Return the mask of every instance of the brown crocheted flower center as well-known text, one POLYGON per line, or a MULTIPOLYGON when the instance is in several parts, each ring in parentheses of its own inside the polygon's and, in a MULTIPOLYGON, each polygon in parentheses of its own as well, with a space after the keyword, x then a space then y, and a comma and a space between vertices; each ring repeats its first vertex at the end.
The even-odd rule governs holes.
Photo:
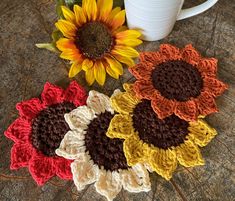
POLYGON ((38 150, 42 152, 44 155, 49 156, 56 156, 55 151, 59 146, 65 134, 69 131, 69 127, 66 122, 64 118, 64 113, 68 113, 74 109, 75 109, 75 105, 73 103, 65 102, 64 103, 60 103, 52 105, 45 109, 40 112, 37 116, 32 122, 32 134, 31 138, 33 146, 38 150))
POLYGON ((158 65, 153 71, 152 74, 152 81, 154 86, 161 94, 163 96, 168 99, 174 99, 178 101, 186 101, 190 99, 192 97, 196 98, 195 97, 199 96, 203 87, 203 81, 200 73, 195 67, 188 63, 184 61, 168 61, 158 65))
POLYGON ((79 50, 81 50, 82 54, 86 57, 90 58, 91 59, 97 59, 102 57, 105 53, 110 52, 112 46, 114 42, 111 33, 106 25, 103 24, 99 22, 89 22, 91 23, 87 23, 78 29, 76 39, 76 44, 79 50))
POLYGON ((156 114, 153 110, 151 106, 151 102, 147 100, 143 100, 141 103, 137 104, 133 112, 133 126, 138 133, 141 140, 147 144, 151 144, 155 146, 160 148, 165 149, 169 148, 173 146, 177 146, 184 142, 185 138, 188 133, 188 127, 189 125, 187 121, 182 120, 176 116, 172 115, 162 120, 158 118, 156 114))
POLYGON ((88 126, 87 132, 85 136, 85 145, 88 152, 95 164, 97 164, 100 168, 103 166, 105 170, 116 171, 114 170, 122 169, 126 169, 128 168, 126 159, 124 155, 123 148, 123 140, 119 139, 112 139, 107 137, 106 135, 110 122, 113 117, 111 113, 106 111, 106 112, 99 115, 94 119, 91 122, 88 126))

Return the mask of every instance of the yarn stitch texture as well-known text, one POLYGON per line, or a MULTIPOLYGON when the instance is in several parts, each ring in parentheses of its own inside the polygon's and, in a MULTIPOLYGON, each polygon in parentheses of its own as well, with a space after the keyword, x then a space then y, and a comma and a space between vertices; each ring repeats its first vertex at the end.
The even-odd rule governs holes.
POLYGON ((134 90, 136 93, 137 97, 150 100, 154 111, 157 113, 159 118, 163 119, 173 114, 177 115, 180 118, 189 121, 195 121, 199 115, 204 116, 218 111, 215 101, 215 98, 223 93, 228 87, 228 86, 216 78, 217 68, 217 60, 214 58, 203 58, 198 51, 195 50, 192 45, 186 45, 182 50, 176 47, 168 44, 164 44, 160 46, 160 50, 156 52, 144 52, 140 54, 140 63, 128 70, 133 74, 137 80, 134 84, 134 90))
MULTIPOLYGON (((162 136, 158 133, 154 133, 156 138, 162 140, 165 144, 163 148, 157 144, 157 146, 142 140, 139 138, 145 133, 139 133, 134 126, 134 114, 137 107, 146 100, 142 100, 136 96, 133 85, 129 84, 124 84, 125 91, 115 95, 111 98, 112 106, 118 114, 115 115, 111 121, 109 127, 107 134, 110 138, 117 138, 124 139, 123 148, 129 166, 132 166, 138 163, 145 163, 150 166, 151 169, 166 179, 169 180, 177 166, 177 162, 186 167, 191 167, 204 164, 204 161, 201 155, 199 148, 207 145, 214 137, 217 134, 215 129, 211 128, 204 120, 200 119, 193 122, 185 122, 188 127, 186 136, 180 137, 183 142, 175 142, 174 146, 171 146, 172 140, 178 138, 177 133, 185 130, 175 132, 175 130, 179 129, 175 123, 171 120, 174 124, 170 124, 168 125, 166 120, 161 120, 155 112, 155 117, 158 123, 160 122, 160 127, 158 127, 158 132, 162 131, 162 136), (163 132, 168 132, 166 138, 163 132), (170 144, 168 143, 170 139, 170 144)), ((153 129, 154 123, 152 120, 154 116, 148 117, 154 112, 150 105, 149 107, 152 111, 152 113, 143 111, 142 116, 139 116, 140 121, 142 120, 143 124, 141 125, 145 131, 153 129), (150 118, 153 123, 145 125, 145 121, 150 118)), ((159 142, 161 146, 163 142, 159 142)), ((178 120, 175 122, 179 122, 179 118, 178 120)))
POLYGON ((57 156, 53 153, 60 143, 61 135, 64 135, 64 127, 66 127, 63 116, 65 111, 69 112, 72 108, 83 105, 86 103, 87 96, 85 90, 75 82, 71 82, 66 90, 47 82, 41 95, 41 98, 34 98, 21 102, 16 105, 16 108, 19 112, 19 116, 9 127, 5 132, 5 136, 14 141, 14 144, 11 150, 11 162, 10 169, 15 170, 23 167, 27 167, 33 178, 38 185, 44 185, 51 177, 56 176, 68 180, 72 179, 72 175, 70 165, 72 161, 57 156))
MULTIPOLYGON (((90 91, 87 101, 87 106, 81 106, 65 115, 66 122, 68 123, 71 130, 67 132, 59 147, 56 151, 56 154, 65 158, 74 160, 71 165, 74 183, 79 191, 83 190, 88 185, 94 183, 97 192, 105 197, 110 201, 114 199, 123 187, 126 191, 138 193, 143 191, 146 192, 151 190, 151 186, 149 174, 144 164, 137 163, 131 167, 128 166, 123 151, 123 139, 112 139, 107 137, 106 134, 110 121, 114 115, 114 111, 111 105, 110 98, 104 94, 94 91, 90 91)), ((120 91, 115 91, 116 95, 120 91)))

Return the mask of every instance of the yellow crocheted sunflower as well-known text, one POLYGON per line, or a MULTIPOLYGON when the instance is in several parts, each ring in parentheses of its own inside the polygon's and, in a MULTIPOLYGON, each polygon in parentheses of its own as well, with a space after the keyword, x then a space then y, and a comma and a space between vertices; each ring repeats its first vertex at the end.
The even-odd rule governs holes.
POLYGON ((82 0, 82 7, 74 4, 73 11, 62 5, 62 11, 65 19, 61 19, 56 22, 55 25, 62 33, 64 37, 58 40, 56 44, 58 49, 62 52, 60 57, 67 60, 70 60, 72 64, 69 73, 69 77, 73 77, 83 69, 85 72, 86 80, 90 86, 96 80, 100 85, 104 84, 106 77, 106 72, 117 80, 123 73, 123 68, 121 64, 122 62, 128 66, 133 66, 134 64, 133 58, 138 57, 139 53, 133 48, 143 42, 137 38, 142 34, 138 31, 134 30, 127 30, 127 27, 123 26, 125 19, 125 11, 118 7, 112 10, 113 4, 113 0, 88 0, 82 0))
POLYGON ((194 122, 189 122, 181 119, 174 114, 164 119, 159 119, 153 109, 149 100, 142 100, 136 97, 131 85, 127 84, 123 84, 126 91, 118 94, 111 99, 113 107, 119 114, 115 115, 111 122, 107 133, 108 137, 125 139, 123 146, 124 152, 129 166, 144 162, 148 164, 152 170, 156 172, 163 177, 168 180, 172 177, 173 172, 177 166, 177 161, 182 165, 186 167, 191 167, 204 164, 204 161, 202 157, 198 146, 202 147, 207 145, 217 133, 215 129, 211 128, 204 120, 200 119, 194 122))

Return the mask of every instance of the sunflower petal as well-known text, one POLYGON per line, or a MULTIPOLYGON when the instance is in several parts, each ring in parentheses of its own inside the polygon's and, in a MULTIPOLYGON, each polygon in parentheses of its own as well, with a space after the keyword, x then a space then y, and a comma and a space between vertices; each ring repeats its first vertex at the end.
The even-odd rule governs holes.
POLYGON ((86 71, 89 69, 93 67, 93 61, 88 59, 85 59, 82 64, 82 68, 85 72, 86 71))
POLYGON ((201 56, 199 52, 190 44, 188 45, 186 45, 181 51, 181 53, 183 60, 192 65, 198 65, 199 61, 200 63, 201 57, 201 56))
MULTIPOLYGON (((154 97, 151 102, 152 107, 155 112, 158 116, 158 118, 163 119, 173 114, 175 107, 175 102, 171 100, 169 100, 165 98, 158 93, 156 93, 155 92, 154 97)), ((142 98, 144 94, 140 94, 142 93, 139 94, 142 98)))
POLYGON ((118 39, 117 41, 116 39, 116 44, 119 45, 124 45, 134 47, 139 45, 144 42, 140 41, 142 40, 136 39, 118 39))
POLYGON ((112 51, 112 53, 127 57, 134 58, 134 57, 138 57, 139 55, 138 50, 137 52, 134 48, 120 45, 116 45, 112 51))
POLYGON ((214 99, 213 95, 206 91, 205 91, 201 93, 197 100, 198 109, 201 116, 202 115, 207 115, 218 111, 218 109, 216 105, 215 98, 214 99))
POLYGON ((127 139, 124 141, 123 145, 123 149, 125 156, 127 160, 127 164, 130 166, 136 165, 137 163, 141 163, 145 161, 146 159, 145 153, 147 152, 147 146, 144 146, 144 143, 139 139, 137 135, 132 135, 134 136, 131 136, 127 139))
POLYGON ((82 56, 77 50, 71 50, 69 49, 65 51, 60 54, 60 57, 67 60, 76 61, 80 61, 82 56))
POLYGON ((135 30, 125 30, 127 31, 123 31, 116 34, 115 37, 118 39, 135 39, 141 36, 141 33, 139 31, 135 30))
POLYGON ((113 9, 110 13, 106 21, 109 25, 110 24, 115 16, 116 15, 121 11, 121 8, 119 7, 117 7, 113 9))
POLYGON ((99 13, 99 19, 105 21, 108 17, 112 9, 113 5, 113 0, 98 0, 97 5, 97 6, 99 13))
POLYGON ((58 27, 56 28, 60 30, 65 37, 72 39, 76 36, 76 32, 77 30, 76 26, 72 23, 68 21, 64 20, 57 20, 59 21, 55 23, 55 26, 58 27))
POLYGON ((62 11, 63 15, 67 21, 69 21, 73 23, 75 23, 75 16, 73 12, 67 7, 65 6, 61 6, 62 11))
POLYGON ((97 7, 96 0, 82 0, 82 8, 86 17, 87 17, 88 21, 95 20, 96 20, 97 14, 97 7))
POLYGON ((195 145, 192 141, 188 140, 181 144, 180 146, 176 147, 177 160, 178 160, 180 164, 186 167, 191 167, 199 165, 204 165, 204 161, 202 157, 199 149, 197 145, 195 145))
POLYGON ((66 51, 64 50, 70 49, 74 50, 77 49, 75 43, 74 45, 74 40, 65 38, 60 38, 56 43, 57 48, 61 51, 66 51))
POLYGON ((81 63, 75 62, 74 62, 71 67, 69 71, 69 78, 71 78, 75 76, 82 70, 82 66, 81 63))
POLYGON ((197 119, 198 113, 197 115, 198 111, 197 106, 194 100, 190 100, 185 102, 180 102, 176 103, 175 113, 178 117, 187 121, 195 121, 197 119))
POLYGON ((94 68, 90 68, 92 69, 88 69, 85 73, 86 80, 89 86, 93 84, 95 80, 94 72, 94 68))
POLYGON ((202 120, 199 120, 195 122, 190 122, 189 125, 190 125, 188 129, 190 131, 189 138, 193 141, 198 145, 202 147, 207 145, 217 134, 216 130, 210 127, 206 122, 202 120))
POLYGON ((228 87, 228 86, 219 80, 214 78, 206 77, 204 77, 204 87, 209 93, 213 94, 214 97, 221 95, 228 87))
POLYGON ((112 34, 115 35, 120 32, 122 32, 128 30, 127 26, 123 25, 125 26, 122 26, 112 31, 112 34))
POLYGON ((110 57, 105 57, 106 60, 110 67, 116 74, 121 75, 123 74, 123 68, 121 64, 115 59, 110 57))
POLYGON ((176 154, 174 150, 167 150, 156 148, 156 150, 153 150, 150 155, 149 158, 149 163, 152 169, 156 172, 163 177, 168 180, 172 177, 172 173, 173 173, 177 166, 177 163, 176 154))
POLYGON ((144 79, 140 80, 139 80, 134 83, 134 91, 137 93, 135 94, 141 98, 151 100, 154 96, 156 92, 157 94, 156 90, 152 84, 151 81, 147 80, 142 80, 144 79))
POLYGON ((114 53, 113 52, 113 56, 120 62, 125 64, 129 67, 131 67, 135 65, 135 63, 133 59, 129 57, 124 56, 114 53))
POLYGON ((111 21, 109 23, 111 26, 113 30, 114 30, 123 25, 125 21, 125 10, 123 10, 121 11, 115 15, 111 21))
POLYGON ((113 70, 112 69, 108 64, 106 65, 105 66, 106 72, 112 77, 116 79, 119 79, 119 74, 118 74, 113 70))
POLYGON ((114 116, 110 123, 108 131, 106 134, 108 137, 113 138, 119 138, 124 139, 128 138, 135 133, 134 129, 132 125, 132 117, 130 115, 126 115, 118 114, 114 116))
POLYGON ((99 61, 96 61, 94 65, 94 75, 97 82, 102 86, 104 85, 106 77, 106 73, 103 63, 99 61))
POLYGON ((97 192, 106 197, 108 201, 112 201, 122 189, 122 185, 120 175, 118 172, 112 171, 114 172, 103 170, 99 170, 99 172, 97 175, 97 180, 94 185, 97 191, 97 192))
POLYGON ((84 24, 85 22, 86 24, 86 18, 82 8, 80 6, 76 5, 74 5, 74 10, 76 21, 76 23, 80 26, 84 24))
POLYGON ((132 113, 132 112, 135 107, 140 101, 139 99, 135 97, 130 93, 123 92, 111 97, 111 99, 112 105, 115 110, 116 111, 122 114, 128 114, 132 113))

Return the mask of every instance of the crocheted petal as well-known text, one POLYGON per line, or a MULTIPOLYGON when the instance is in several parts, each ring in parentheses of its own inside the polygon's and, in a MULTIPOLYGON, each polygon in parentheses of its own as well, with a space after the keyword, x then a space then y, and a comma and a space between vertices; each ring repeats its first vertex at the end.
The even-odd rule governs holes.
POLYGON ((45 184, 48 180, 54 176, 55 176, 55 168, 53 164, 53 158, 47 157, 35 151, 34 152, 30 161, 29 162, 29 170, 33 178, 37 183, 37 184, 41 186, 41 185, 45 184))
POLYGON ((65 159, 61 157, 59 157, 54 160, 54 164, 56 172, 56 175, 62 179, 68 180, 72 179, 72 174, 70 164, 71 166, 72 161, 70 160, 65 159))
POLYGON ((153 86, 151 81, 141 80, 137 80, 134 84, 134 91, 135 91, 137 96, 140 98, 151 100, 153 97, 157 92, 155 88, 153 86))
POLYGON ((217 72, 217 64, 218 60, 214 58, 202 58, 197 66, 196 66, 198 70, 199 70, 202 75, 206 75, 211 77, 215 77, 217 72))
POLYGON ((64 115, 65 119, 69 126, 71 130, 77 129, 78 130, 83 130, 87 129, 87 126, 94 117, 95 119, 95 112, 91 109, 86 106, 81 106, 76 109, 73 110, 69 113, 64 115))
POLYGON ((221 95, 228 87, 227 85, 217 79, 208 77, 206 77, 202 80, 204 81, 204 85, 205 91, 209 92, 209 93, 213 94, 214 97, 221 95))
POLYGON ((93 90, 89 92, 89 95, 87 101, 87 106, 93 110, 94 110, 96 114, 104 113, 106 111, 110 111, 108 112, 114 113, 114 111, 112 107, 111 106, 111 102, 109 97, 103 94, 93 90))
POLYGON ((139 192, 143 191, 147 192, 151 190, 151 184, 148 171, 146 169, 143 164, 138 164, 127 170, 123 170, 121 173, 122 183, 124 189, 130 192, 138 193, 139 192))
POLYGON ((41 95, 41 98, 44 105, 48 106, 54 104, 61 103, 63 100, 62 93, 63 95, 63 89, 48 82, 44 85, 44 89, 41 95))
POLYGON ((193 141, 196 144, 202 147, 207 145, 217 134, 216 130, 210 127, 206 122, 202 120, 199 120, 195 122, 190 122, 189 125, 190 125, 188 129, 190 133, 189 134, 189 139, 193 141))
POLYGON ((191 167, 199 165, 204 165, 204 161, 202 157, 199 149, 197 145, 195 145, 192 141, 188 140, 181 144, 180 146, 176 147, 177 160, 178 160, 180 164, 186 167, 191 167))
POLYGON ((107 198, 108 201, 112 201, 122 189, 122 185, 121 180, 119 173, 115 172, 112 172, 104 170, 99 170, 99 172, 97 180, 95 184, 96 191, 107 198))
POLYGON ((200 115, 207 115, 218 111, 214 98, 211 94, 206 91, 204 93, 203 91, 199 97, 198 96, 197 102, 198 108, 200 115))
POLYGON ((164 57, 158 52, 144 52, 140 53, 140 61, 144 63, 149 67, 153 69, 154 65, 153 67, 153 64, 158 64, 163 62, 164 61, 164 57))
POLYGON ((196 65, 200 62, 201 58, 201 57, 198 51, 190 44, 188 45, 186 45, 185 48, 183 48, 181 52, 182 58, 185 61, 190 64, 195 65, 196 65))
POLYGON ((151 104, 152 107, 155 112, 157 113, 158 117, 158 118, 163 119, 168 116, 172 115, 174 111, 175 107, 175 102, 171 100, 169 100, 165 98, 158 93, 155 93, 152 99, 151 104))
POLYGON ((79 191, 83 190, 86 186, 96 181, 96 176, 98 171, 98 167, 92 163, 93 162, 88 160, 84 161, 75 160, 72 164, 71 162, 71 168, 73 176, 73 179, 76 186, 78 190, 79 191))
POLYGON ((152 71, 153 67, 152 65, 147 65, 141 63, 139 64, 138 64, 131 68, 129 68, 130 73, 137 79, 150 80, 151 78, 152 71))
POLYGON ((163 44, 161 45, 160 46, 160 50, 159 52, 163 60, 178 60, 182 58, 180 53, 180 49, 172 45, 168 44, 163 44))
POLYGON ((124 93, 119 93, 111 98, 112 105, 115 110, 116 111, 123 114, 128 114, 132 112, 134 108, 139 102, 139 100, 130 93, 122 92, 124 93))
POLYGON ((11 151, 11 162, 10 169, 14 170, 19 168, 28 166, 28 163, 32 155, 32 149, 33 149, 31 145, 29 144, 27 144, 15 143, 12 148, 11 151))
POLYGON ((79 131, 73 130, 75 131, 70 131, 66 133, 63 139, 60 144, 59 148, 55 151, 58 156, 61 156, 67 159, 74 159, 78 158, 80 154, 85 152, 84 141, 85 138, 84 133, 83 131, 79 131))
POLYGON ((38 98, 35 98, 25 101, 22 102, 17 104, 16 107, 16 108, 19 112, 20 116, 26 118, 30 120, 36 117, 37 114, 44 108, 41 102, 38 98))
POLYGON ((130 115, 126 115, 118 114, 114 116, 111 121, 107 132, 106 135, 111 138, 120 138, 124 139, 128 138, 132 135, 134 134, 134 129, 132 125, 132 117, 130 115))
POLYGON ((127 164, 130 166, 136 165, 138 163, 144 162, 146 158, 147 148, 143 142, 139 139, 137 135, 133 135, 124 141, 123 145, 123 149, 125 156, 127 160, 127 164))
POLYGON ((9 138, 15 142, 29 142, 31 133, 31 123, 25 119, 23 118, 18 118, 11 124, 5 132, 5 136, 9 138))
POLYGON ((175 113, 178 117, 187 121, 195 121, 197 117, 197 107, 195 102, 193 101, 189 101, 185 102, 180 102, 176 103, 176 106, 175 113))
POLYGON ((83 88, 79 85, 78 85, 76 81, 72 81, 74 82, 71 82, 67 89, 65 90, 63 95, 65 99, 66 100, 75 104, 75 106, 79 106, 87 104, 86 103, 87 95, 85 89, 83 88))
POLYGON ((149 157, 149 163, 152 169, 152 170, 156 172, 167 180, 170 180, 171 176, 172 178, 172 173, 173 173, 177 166, 177 163, 176 154, 174 150, 167 150, 156 148, 154 151, 153 149, 149 157))

